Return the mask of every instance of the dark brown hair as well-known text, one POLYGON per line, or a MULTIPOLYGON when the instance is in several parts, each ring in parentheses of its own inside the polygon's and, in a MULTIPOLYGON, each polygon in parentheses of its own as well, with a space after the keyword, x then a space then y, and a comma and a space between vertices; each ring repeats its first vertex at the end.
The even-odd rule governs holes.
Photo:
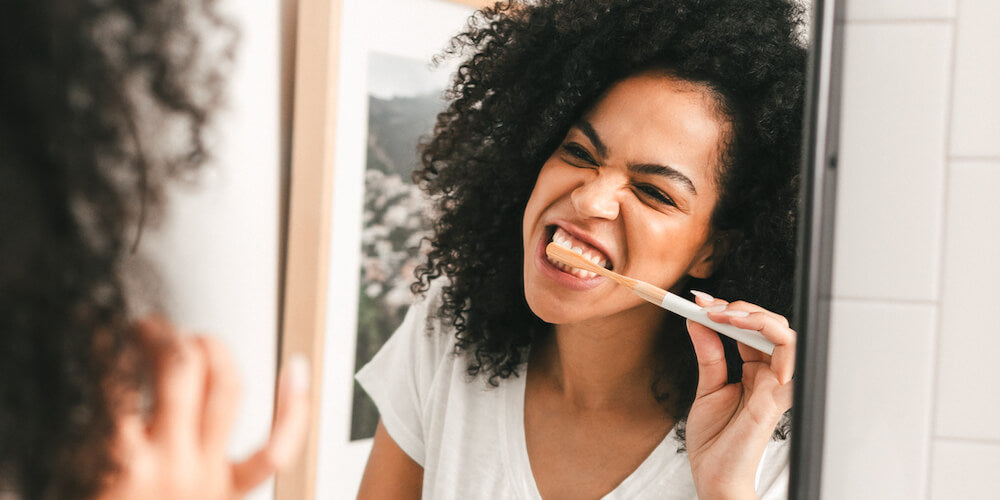
POLYGON ((116 469, 111 449, 119 389, 136 388, 138 374, 121 361, 140 350, 127 321, 127 298, 123 290, 121 260, 135 244, 141 226, 154 220, 162 201, 162 185, 167 179, 197 170, 207 157, 203 137, 210 111, 217 106, 221 91, 221 75, 236 37, 232 28, 216 30, 223 49, 214 62, 204 60, 203 33, 207 27, 222 27, 212 0, 36 0, 3 2, 0 18, 0 58, 4 65, 0 83, 0 255, 0 492, 13 491, 25 498, 91 498, 116 469), (159 137, 170 136, 171 146, 150 142, 149 128, 159 137))
MULTIPOLYGON (((524 297, 521 268, 523 260, 521 225, 523 212, 542 164, 577 120, 617 81, 644 71, 656 70, 710 87, 733 126, 724 156, 721 196, 711 221, 716 231, 732 235, 731 248, 710 279, 690 284, 722 298, 747 300, 787 316, 790 312, 793 286, 797 184, 806 54, 801 37, 802 10, 790 0, 541 0, 530 4, 500 3, 475 15, 468 30, 454 39, 452 53, 474 53, 461 66, 452 87, 450 106, 438 116, 434 134, 422 149, 422 167, 414 177, 436 200, 439 214, 427 261, 418 268, 414 291, 427 290, 432 279, 448 277, 439 314, 453 325, 458 349, 467 354, 469 375, 484 375, 492 383, 517 374, 525 359, 525 348, 551 328, 532 313, 524 297)), ((668 384, 654 390, 676 419, 683 419, 693 399, 698 373, 693 350, 682 323, 664 325, 661 346, 668 384)), ((730 378, 738 380, 742 363, 730 343, 730 378)))

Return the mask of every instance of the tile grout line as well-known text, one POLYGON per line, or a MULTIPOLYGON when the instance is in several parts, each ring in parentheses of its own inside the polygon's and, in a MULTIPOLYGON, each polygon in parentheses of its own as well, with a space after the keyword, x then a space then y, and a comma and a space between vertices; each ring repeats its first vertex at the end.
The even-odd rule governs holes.
POLYGON ((831 297, 832 301, 837 301, 857 303, 879 303, 895 305, 926 306, 938 306, 937 300, 917 299, 908 299, 877 297, 869 297, 847 296, 836 295, 831 297))
POLYGON ((957 444, 976 444, 980 445, 1000 447, 1000 438, 974 438, 959 436, 935 435, 934 439, 941 442, 947 442, 957 444))
POLYGON ((933 500, 933 469, 938 407, 938 396, 940 392, 941 364, 941 350, 943 342, 944 314, 945 271, 947 260, 948 208, 951 171, 950 164, 952 149, 952 137, 958 49, 958 32, 961 0, 955 0, 954 17, 951 24, 951 51, 949 64, 948 87, 946 98, 945 135, 943 166, 944 172, 941 189, 940 206, 940 215, 938 231, 939 241, 937 297, 936 324, 933 339, 933 348, 930 354, 931 366, 929 396, 930 411, 926 456, 925 492, 923 497, 933 500))
POLYGON ((844 22, 857 25, 888 25, 899 24, 903 25, 922 24, 951 24, 955 19, 948 17, 931 17, 923 18, 915 17, 913 18, 866 18, 857 19, 847 18, 844 22))
POLYGON ((980 155, 949 155, 948 159, 953 161, 974 162, 990 162, 988 163, 1000 162, 1000 156, 980 155))

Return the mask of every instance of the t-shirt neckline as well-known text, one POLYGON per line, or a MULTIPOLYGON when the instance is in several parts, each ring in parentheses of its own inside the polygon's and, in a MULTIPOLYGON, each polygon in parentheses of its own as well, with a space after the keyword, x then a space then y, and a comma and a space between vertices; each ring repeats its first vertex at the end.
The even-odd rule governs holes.
MULTIPOLYGON (((503 396, 495 400, 503 406, 497 410, 499 417, 501 445, 501 460, 514 489, 522 499, 543 500, 531 470, 526 444, 526 437, 524 425, 524 406, 526 383, 526 373, 520 373, 500 385, 499 389, 504 392, 503 396)), ((664 469, 663 465, 668 462, 672 465, 666 469, 672 469, 679 464, 677 453, 676 424, 667 435, 631 474, 610 492, 601 498, 605 500, 635 498, 656 479, 673 472, 664 469)))

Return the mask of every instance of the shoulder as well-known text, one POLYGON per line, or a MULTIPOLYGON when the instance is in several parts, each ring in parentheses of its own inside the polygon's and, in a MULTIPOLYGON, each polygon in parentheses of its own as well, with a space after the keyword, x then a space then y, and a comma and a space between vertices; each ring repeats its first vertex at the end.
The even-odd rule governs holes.
POLYGON ((439 313, 442 302, 442 285, 436 284, 426 293, 418 296, 408 311, 402 323, 371 360, 354 377, 372 399, 379 411, 380 417, 388 434, 402 450, 418 464, 424 467, 428 440, 427 424, 436 407, 441 405, 443 390, 450 386, 449 375, 455 371, 454 334, 447 326, 451 322, 441 320, 439 313))
POLYGON ((456 340, 453 326, 450 318, 444 317, 441 312, 444 301, 444 289, 448 281, 444 279, 438 279, 433 282, 427 291, 417 296, 403 324, 394 336, 407 335, 414 348, 424 352, 427 357, 424 361, 435 365, 447 359, 455 358, 455 346, 456 340))
POLYGON ((456 360, 454 329, 451 325, 451 321, 441 316, 440 311, 443 301, 444 279, 439 279, 424 293, 417 296, 397 329, 367 365, 360 370, 357 376, 359 380, 366 389, 370 386, 382 385, 386 379, 399 378, 407 384, 415 384, 414 390, 420 392, 426 389, 445 364, 454 364, 456 360))

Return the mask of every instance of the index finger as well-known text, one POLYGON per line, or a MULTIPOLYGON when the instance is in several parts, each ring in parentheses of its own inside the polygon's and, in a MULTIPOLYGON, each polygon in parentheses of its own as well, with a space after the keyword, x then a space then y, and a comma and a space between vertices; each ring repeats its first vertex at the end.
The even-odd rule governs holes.
POLYGON ((159 317, 151 316, 137 322, 136 330, 143 343, 152 365, 153 409, 148 431, 152 440, 164 439, 173 444, 193 442, 203 387, 204 357, 192 340, 180 338, 170 323, 159 317))
POLYGON ((764 337, 774 343, 775 347, 771 356, 770 365, 777 375, 780 383, 784 384, 791 380, 794 370, 796 344, 797 336, 796 332, 778 320, 768 315, 757 312, 744 317, 728 317, 730 324, 742 328, 759 331, 764 337))
POLYGON ((238 406, 240 382, 236 367, 227 349, 219 340, 207 337, 198 337, 206 355, 207 368, 201 427, 202 447, 213 456, 223 456, 238 406))

